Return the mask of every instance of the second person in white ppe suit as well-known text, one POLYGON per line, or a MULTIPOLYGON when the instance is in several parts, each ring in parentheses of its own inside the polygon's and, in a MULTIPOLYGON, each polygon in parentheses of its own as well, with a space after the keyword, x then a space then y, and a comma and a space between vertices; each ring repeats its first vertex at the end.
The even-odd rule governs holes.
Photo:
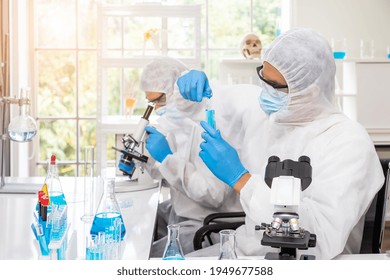
MULTIPOLYGON (((273 42, 265 53, 263 66, 257 69, 262 84, 258 94, 258 100, 252 99, 251 105, 244 111, 235 112, 235 100, 243 98, 239 90, 235 89, 237 94, 222 98, 214 94, 213 98, 218 98, 226 105, 220 108, 230 111, 229 115, 236 115, 230 125, 237 131, 232 135, 225 132, 224 127, 220 127, 220 131, 212 128, 207 123, 201 122, 205 130, 199 155, 214 175, 240 193, 240 200, 246 214, 245 225, 237 229, 237 246, 239 255, 262 256, 277 249, 260 245, 263 231, 255 231, 255 226, 263 222, 269 223, 272 219, 274 207, 270 202, 270 189, 264 181, 265 170, 270 156, 277 155, 281 160, 288 159, 296 160, 303 155, 310 157, 312 169, 312 184, 302 192, 298 211, 300 226, 317 236, 317 246, 301 253, 315 255, 317 259, 331 259, 342 253, 359 253, 363 230, 364 215, 373 198, 384 182, 383 172, 372 141, 364 128, 358 123, 347 118, 335 105, 335 64, 329 44, 322 36, 310 29, 293 29, 281 35, 273 42), (237 142, 237 132, 241 139, 237 142), (234 137, 234 144, 229 140, 234 137)), ((199 102, 205 94, 201 91, 211 91, 204 88, 204 75, 196 71, 192 71, 178 80, 179 89, 185 99, 199 102)), ((210 255, 218 251, 218 247, 213 246, 196 252, 190 255, 210 255)))
POLYGON ((230 189, 213 175, 199 157, 202 129, 198 122, 206 118, 204 110, 197 110, 194 103, 183 99, 177 89, 176 82, 182 73, 188 70, 186 66, 176 59, 165 57, 155 59, 144 68, 141 77, 140 86, 149 101, 155 102, 156 113, 161 116, 158 120, 158 130, 151 126, 145 127, 149 135, 146 141, 146 148, 152 157, 148 162, 146 167, 152 177, 158 179, 163 178, 170 186, 170 200, 160 204, 158 211, 158 223, 159 239, 152 245, 151 257, 162 257, 166 242, 167 225, 176 223, 181 225, 180 234, 180 240, 185 254, 193 251, 193 237, 196 231, 202 224, 205 217, 209 214, 217 212, 242 211, 238 194, 230 189))

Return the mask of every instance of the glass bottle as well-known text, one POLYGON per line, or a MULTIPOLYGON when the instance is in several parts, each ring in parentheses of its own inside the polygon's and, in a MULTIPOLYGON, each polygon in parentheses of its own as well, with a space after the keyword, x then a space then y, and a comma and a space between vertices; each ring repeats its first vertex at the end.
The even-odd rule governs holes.
POLYGON ((236 231, 234 230, 221 230, 220 233, 220 254, 218 259, 221 260, 232 260, 237 259, 237 255, 235 250, 236 246, 236 238, 235 240, 236 231))
POLYGON ((168 230, 168 238, 162 259, 165 260, 185 260, 182 248, 180 242, 179 237, 179 233, 180 225, 174 224, 167 226, 168 230))
POLYGON ((97 235, 101 232, 106 232, 104 233, 114 239, 116 235, 116 225, 120 225, 120 229, 121 241, 124 238, 126 231, 121 213, 120 208, 115 196, 115 178, 104 179, 104 187, 103 194, 99 203, 99 205, 95 214, 90 232, 90 234, 97 235), (120 218, 120 223, 116 222, 120 218))
POLYGON ((45 180, 45 184, 47 185, 50 203, 53 209, 54 204, 55 205, 59 206, 62 205, 67 205, 66 201, 61 184, 61 183, 59 179, 58 170, 56 162, 56 155, 52 154, 48 168, 48 172, 45 180))

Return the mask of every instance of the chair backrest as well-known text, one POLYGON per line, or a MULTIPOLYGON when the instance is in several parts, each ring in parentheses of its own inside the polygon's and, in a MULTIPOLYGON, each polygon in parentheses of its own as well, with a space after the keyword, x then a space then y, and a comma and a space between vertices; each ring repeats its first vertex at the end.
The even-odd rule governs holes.
POLYGON ((388 193, 389 186, 390 182, 390 174, 389 169, 390 159, 381 159, 382 168, 385 176, 385 181, 383 186, 378 192, 374 198, 365 216, 364 229, 360 252, 362 254, 381 253, 381 246, 384 234, 385 226, 385 218, 387 209, 388 193))

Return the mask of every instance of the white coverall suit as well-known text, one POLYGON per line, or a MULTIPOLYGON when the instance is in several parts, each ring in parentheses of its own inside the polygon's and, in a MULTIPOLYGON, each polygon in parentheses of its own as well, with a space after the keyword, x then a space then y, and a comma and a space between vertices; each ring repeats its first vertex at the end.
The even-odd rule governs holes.
MULTIPOLYGON (((159 85, 170 68, 178 66, 168 58, 161 58, 160 63, 151 63, 144 74, 150 77, 150 72, 155 77, 157 85, 153 87, 150 82, 146 85, 140 86, 145 90, 166 92, 167 98, 166 113, 158 119, 158 130, 166 136, 171 150, 174 154, 168 155, 160 164, 151 157, 145 167, 154 179, 164 179, 169 183, 171 200, 160 203, 158 211, 158 222, 164 221, 168 224, 176 223, 180 225, 180 241, 185 254, 193 251, 193 238, 196 231, 203 223, 204 218, 211 213, 220 212, 243 211, 237 193, 215 177, 198 156, 202 139, 200 135, 203 130, 199 124, 200 120, 204 120, 206 115, 205 111, 197 106, 192 102, 183 99, 180 94, 175 83, 181 72, 176 71, 171 77, 171 87, 165 89, 167 82, 159 85)), ((153 244, 150 257, 162 257, 167 239, 166 235, 153 244)), ((158 230, 167 233, 166 225, 163 223, 158 230)), ((179 69, 184 71, 187 69, 179 69)))
MULTIPOLYGON (((301 155, 310 156, 312 169, 312 184, 302 192, 298 211, 300 226, 317 236, 317 246, 298 253, 315 255, 317 259, 331 259, 342 253, 359 253, 363 229, 363 217, 373 198, 385 181, 378 157, 371 139, 364 128, 356 122, 351 120, 338 110, 334 104, 334 86, 335 64, 328 43, 316 33, 307 29, 295 29, 283 34, 274 41, 266 53, 264 59, 278 70, 286 80, 289 88, 289 101, 285 107, 268 116, 259 108, 258 97, 264 88, 254 86, 236 85, 221 91, 215 91, 213 97, 217 112, 225 116, 226 122, 230 122, 229 131, 225 131, 225 126, 218 127, 224 139, 237 150, 242 165, 249 171, 251 177, 240 192, 240 200, 246 214, 245 225, 237 229, 237 255, 256 256, 263 256, 268 252, 279 250, 260 244, 263 231, 255 231, 255 225, 271 222, 275 207, 270 203, 270 189, 264 181, 264 175, 269 156, 277 155, 281 160, 290 159, 297 161, 301 155), (240 99, 247 99, 247 110, 234 106, 240 99)), ((188 256, 209 256, 218 254, 218 244, 195 252, 188 256)))

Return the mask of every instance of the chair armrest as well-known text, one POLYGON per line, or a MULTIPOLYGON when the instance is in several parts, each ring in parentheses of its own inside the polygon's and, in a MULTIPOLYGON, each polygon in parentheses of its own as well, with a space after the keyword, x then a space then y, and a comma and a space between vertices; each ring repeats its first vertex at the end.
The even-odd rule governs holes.
POLYGON ((211 214, 205 217, 203 225, 208 225, 213 221, 217 219, 229 218, 246 217, 245 212, 223 212, 219 213, 215 213, 211 214))

